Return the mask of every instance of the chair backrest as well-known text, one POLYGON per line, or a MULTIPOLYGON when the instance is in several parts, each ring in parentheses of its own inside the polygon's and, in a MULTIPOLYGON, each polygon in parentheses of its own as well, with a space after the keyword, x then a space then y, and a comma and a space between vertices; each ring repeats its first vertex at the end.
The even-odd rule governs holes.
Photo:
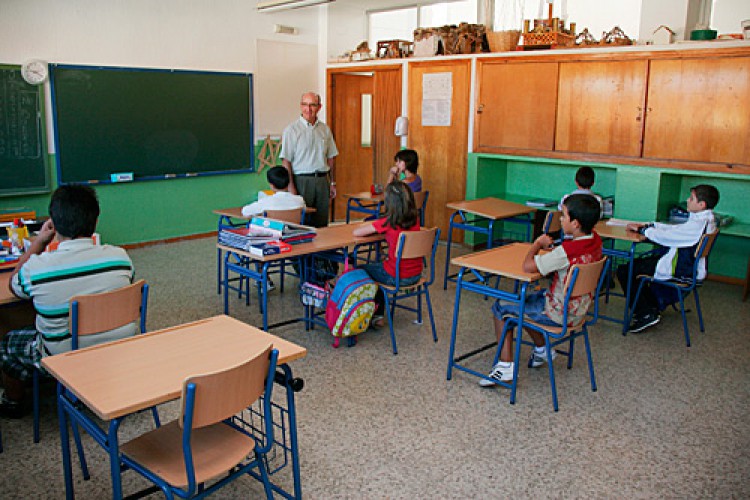
POLYGON ((700 240, 696 248, 695 256, 696 262, 701 258, 707 258, 709 255, 719 232, 718 228, 712 233, 708 233, 703 235, 700 240))
POLYGON ((275 210, 266 210, 264 213, 264 217, 291 223, 298 224, 303 223, 304 215, 304 208, 295 208, 297 209, 275 210))
POLYGON ((419 213, 420 221, 420 225, 424 227, 425 221, 425 215, 427 202, 429 195, 429 191, 421 191, 414 194, 415 204, 417 209, 419 213))
POLYGON ((568 305, 571 297, 578 297, 589 294, 593 297, 592 301, 595 308, 593 320, 588 323, 591 324, 595 323, 598 317, 598 300, 599 292, 606 276, 608 268, 609 259, 605 256, 599 260, 594 262, 583 264, 576 264, 571 266, 566 276, 564 292, 565 299, 564 306, 564 319, 567 324, 568 305))
POLYGON ((543 233, 547 234, 559 232, 562 228, 560 220, 563 212, 555 210, 556 211, 549 211, 546 216, 543 228, 543 233))
POLYGON ((396 250, 397 262, 397 269, 400 269, 400 260, 410 258, 424 258, 430 270, 430 274, 429 283, 433 283, 434 275, 435 255, 439 239, 440 232, 440 228, 422 228, 418 231, 403 231, 399 237, 396 250))
POLYGON ((140 280, 132 284, 118 289, 102 293, 74 296, 71 300, 70 331, 73 336, 73 349, 77 349, 77 337, 96 334, 115 329, 134 322, 139 322, 141 332, 145 331, 147 310, 148 286, 144 280, 140 280))
POLYGON ((188 377, 183 384, 181 416, 179 420, 181 427, 184 423, 186 412, 190 411, 187 405, 189 388, 193 385, 194 395, 194 404, 192 410, 192 429, 208 426, 224 420, 247 408, 266 392, 268 385, 273 383, 277 353, 272 347, 271 343, 259 350, 238 365, 211 373, 188 377))

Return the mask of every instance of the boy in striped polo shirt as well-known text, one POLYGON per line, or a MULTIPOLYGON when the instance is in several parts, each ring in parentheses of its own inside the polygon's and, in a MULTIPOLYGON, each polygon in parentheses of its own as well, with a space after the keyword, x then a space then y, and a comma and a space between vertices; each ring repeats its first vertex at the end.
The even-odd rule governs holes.
MULTIPOLYGON (((0 341, 0 363, 4 392, 0 402, 0 415, 11 418, 21 418, 27 410, 25 402, 25 387, 32 376, 34 367, 39 369, 41 357, 71 350, 71 337, 69 329, 69 301, 76 295, 99 293, 123 287, 131 283, 133 276, 132 262, 122 248, 106 245, 95 245, 92 238, 100 211, 96 194, 90 186, 60 186, 53 194, 49 206, 50 220, 46 221, 28 250, 20 259, 10 279, 11 292, 23 299, 32 299, 37 314, 35 328, 11 331, 0 341), (56 238, 59 242, 58 248, 50 253, 43 250, 56 238)), ((82 338, 80 343, 81 347, 131 336, 138 331, 134 323, 114 330, 82 338)))

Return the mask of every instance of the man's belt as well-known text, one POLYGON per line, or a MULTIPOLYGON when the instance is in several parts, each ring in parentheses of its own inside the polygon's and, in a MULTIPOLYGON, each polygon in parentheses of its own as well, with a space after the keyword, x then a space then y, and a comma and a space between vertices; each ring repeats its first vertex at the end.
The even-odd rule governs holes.
POLYGON ((297 177, 324 177, 328 176, 329 172, 327 171, 316 171, 318 172, 309 173, 293 174, 297 177))

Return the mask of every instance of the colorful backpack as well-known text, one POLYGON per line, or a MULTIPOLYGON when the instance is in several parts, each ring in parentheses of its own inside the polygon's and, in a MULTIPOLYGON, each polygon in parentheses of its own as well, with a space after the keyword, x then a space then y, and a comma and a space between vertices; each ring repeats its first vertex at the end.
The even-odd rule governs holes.
POLYGON ((378 288, 373 279, 363 269, 356 269, 349 271, 345 269, 344 273, 340 276, 327 303, 325 317, 332 334, 336 338, 333 344, 334 347, 338 347, 340 337, 351 337, 350 346, 354 343, 354 336, 364 332, 368 328, 376 307, 374 299, 378 288))

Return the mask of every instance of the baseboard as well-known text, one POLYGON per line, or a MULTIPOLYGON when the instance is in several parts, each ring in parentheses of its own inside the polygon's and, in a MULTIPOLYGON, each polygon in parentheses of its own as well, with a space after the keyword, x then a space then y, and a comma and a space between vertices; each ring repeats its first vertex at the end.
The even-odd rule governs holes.
POLYGON ((711 274, 706 275, 708 280, 719 282, 733 285, 742 286, 745 284, 745 280, 741 278, 731 277, 721 275, 711 274))
POLYGON ((160 240, 156 240, 132 244, 120 245, 123 249, 134 249, 175 242, 199 239, 210 237, 217 238, 217 231, 211 231, 213 232, 202 233, 177 237, 160 240))

